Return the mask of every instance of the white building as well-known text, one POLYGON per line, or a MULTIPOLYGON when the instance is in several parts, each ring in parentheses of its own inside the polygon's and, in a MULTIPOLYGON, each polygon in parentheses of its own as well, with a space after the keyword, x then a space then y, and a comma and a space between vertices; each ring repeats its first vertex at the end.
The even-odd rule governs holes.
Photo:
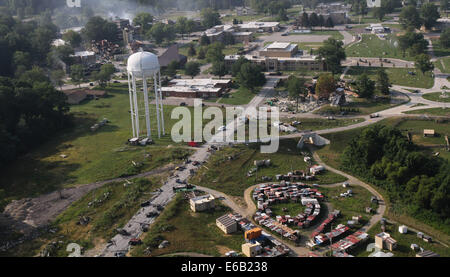
POLYGON ((367 0, 367 7, 370 8, 381 7, 381 0, 367 0))
POLYGON ((193 198, 190 199, 190 206, 192 211, 195 212, 199 212, 207 210, 212 209, 215 207, 215 197, 210 194, 206 195, 205 195, 193 198))

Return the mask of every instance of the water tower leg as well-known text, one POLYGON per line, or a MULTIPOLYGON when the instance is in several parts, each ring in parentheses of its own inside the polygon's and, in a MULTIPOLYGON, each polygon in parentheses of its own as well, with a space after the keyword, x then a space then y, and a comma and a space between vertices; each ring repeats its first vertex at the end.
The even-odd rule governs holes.
POLYGON ((158 88, 160 100, 160 108, 161 118, 162 130, 164 136, 165 134, 165 129, 164 114, 163 103, 162 99, 161 80, 161 74, 159 70, 158 75, 158 84, 159 88, 158 88))
POLYGON ((144 94, 145 112, 146 125, 147 133, 147 137, 150 138, 151 138, 151 127, 150 122, 149 103, 149 97, 148 93, 147 80, 145 76, 143 74, 143 84, 144 94))
POLYGON ((128 75, 128 79, 129 91, 130 107, 131 121, 132 125, 132 129, 133 137, 136 137, 135 130, 134 113, 133 93, 133 89, 131 84, 130 75, 129 73, 128 75))
POLYGON ((138 102, 137 95, 136 80, 134 75, 132 75, 132 81, 133 93, 134 103, 134 107, 135 123, 136 137, 139 137, 140 133, 139 114, 138 102))
POLYGON ((157 118, 158 130, 158 136, 160 139, 161 135, 160 118, 160 114, 159 109, 160 111, 159 105, 159 101, 157 83, 157 76, 155 72, 153 77, 155 93, 156 109, 157 118))

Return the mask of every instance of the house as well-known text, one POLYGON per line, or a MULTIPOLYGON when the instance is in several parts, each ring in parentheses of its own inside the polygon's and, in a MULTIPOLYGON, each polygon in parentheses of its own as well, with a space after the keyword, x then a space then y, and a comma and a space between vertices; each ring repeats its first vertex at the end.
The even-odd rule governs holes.
POLYGON ((262 229, 260 228, 253 228, 253 229, 246 231, 245 232, 244 236, 246 240, 252 240, 257 238, 261 236, 262 232, 262 229))
POLYGON ((66 102, 71 105, 75 105, 78 104, 87 98, 87 92, 84 90, 79 90, 76 89, 72 90, 68 90, 64 91, 64 93, 67 97, 67 101, 66 102))
POLYGON ((174 79, 169 81, 168 85, 161 88, 164 97, 171 97, 194 98, 201 98, 220 97, 231 85, 231 79, 219 79, 221 80, 213 79, 174 79))
POLYGON ((242 252, 248 257, 254 257, 258 255, 262 252, 262 248, 260 243, 258 242, 254 242, 256 243, 246 243, 242 245, 242 252))
POLYGON ((195 212, 199 212, 207 210, 212 209, 215 207, 215 198, 211 194, 207 194, 207 195, 200 196, 193 198, 190 199, 190 206, 192 211, 195 212))
POLYGON ((390 236, 391 235, 385 232, 383 232, 378 234, 375 237, 375 244, 377 248, 382 249, 386 249, 390 251, 393 251, 397 246, 397 241, 390 236))
POLYGON ((440 257, 440 255, 429 250, 425 250, 425 251, 417 253, 416 256, 417 257, 440 257))
POLYGON ((153 50, 154 54, 158 55, 158 60, 161 67, 165 67, 169 65, 172 61, 175 61, 181 64, 183 64, 187 62, 187 57, 183 55, 179 54, 179 49, 178 44, 173 44, 166 49, 162 48, 157 48, 153 50))
POLYGON ((209 39, 211 43, 213 43, 218 41, 220 42, 224 42, 224 39, 227 34, 231 34, 233 36, 235 43, 242 43, 246 44, 252 41, 253 39, 253 33, 249 31, 243 31, 238 28, 240 27, 236 27, 232 25, 217 25, 207 30, 202 34, 206 35, 209 39))
POLYGON ((435 135, 435 130, 433 129, 424 129, 423 132, 423 136, 426 137, 434 137, 435 135))
POLYGON ((228 234, 233 233, 237 231, 237 222, 233 219, 231 214, 226 214, 216 219, 216 225, 226 234, 228 234))

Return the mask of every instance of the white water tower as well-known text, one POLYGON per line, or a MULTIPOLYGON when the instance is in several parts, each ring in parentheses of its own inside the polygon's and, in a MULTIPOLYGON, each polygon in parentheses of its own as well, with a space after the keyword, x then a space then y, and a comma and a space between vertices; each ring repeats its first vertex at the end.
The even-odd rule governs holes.
POLYGON ((161 86, 161 78, 159 61, 157 56, 151 53, 142 51, 131 55, 128 60, 127 65, 130 103, 133 138, 139 138, 146 135, 147 138, 151 139, 150 110, 149 111, 150 104, 148 83, 153 84, 155 95, 156 110, 158 129, 158 137, 161 137, 161 130, 163 135, 165 134, 163 108, 161 86), (144 117, 145 125, 141 130, 140 121, 140 117, 144 117), (144 109, 145 113, 143 116, 138 113, 140 109, 144 109))

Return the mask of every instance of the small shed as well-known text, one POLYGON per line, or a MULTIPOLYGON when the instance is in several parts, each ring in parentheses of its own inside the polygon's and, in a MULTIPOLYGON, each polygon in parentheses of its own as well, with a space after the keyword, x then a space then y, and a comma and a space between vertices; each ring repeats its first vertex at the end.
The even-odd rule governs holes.
POLYGON ((423 133, 424 137, 434 137, 435 135, 435 130, 433 129, 424 129, 423 133))
POLYGON ((407 226, 403 225, 399 226, 399 233, 404 234, 406 234, 408 231, 407 226))

